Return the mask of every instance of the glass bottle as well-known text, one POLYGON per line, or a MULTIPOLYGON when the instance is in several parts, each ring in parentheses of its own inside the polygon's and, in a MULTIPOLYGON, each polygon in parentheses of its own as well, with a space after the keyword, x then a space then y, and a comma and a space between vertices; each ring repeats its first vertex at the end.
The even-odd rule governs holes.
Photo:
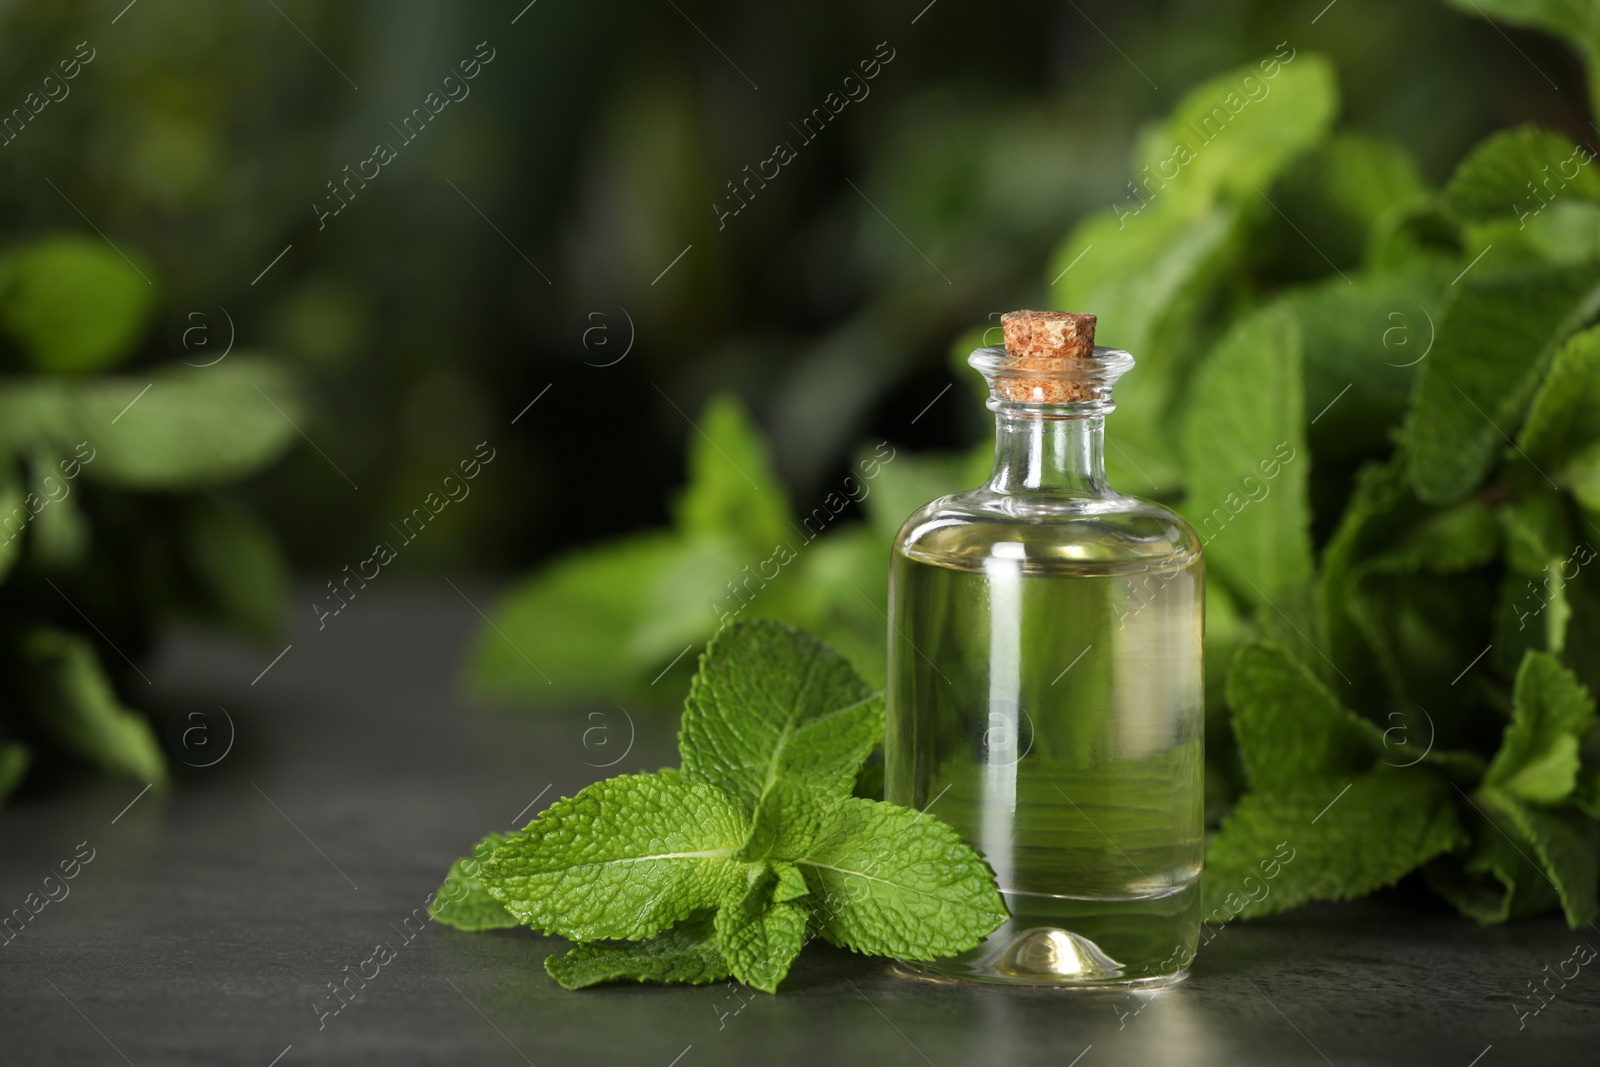
POLYGON ((1128 352, 1093 346, 1093 317, 1019 311, 1004 319, 1011 348, 981 347, 968 360, 989 382, 997 433, 993 474, 983 487, 934 500, 909 517, 894 543, 891 567, 885 797, 951 823, 992 865, 1012 918, 976 949, 955 958, 904 965, 926 974, 1020 984, 1157 986, 1182 978, 1194 955, 1199 930, 1203 827, 1203 677, 1204 564, 1198 536, 1180 516, 1157 504, 1122 495, 1107 486, 1103 468, 1104 424, 1115 380, 1134 365, 1128 352))

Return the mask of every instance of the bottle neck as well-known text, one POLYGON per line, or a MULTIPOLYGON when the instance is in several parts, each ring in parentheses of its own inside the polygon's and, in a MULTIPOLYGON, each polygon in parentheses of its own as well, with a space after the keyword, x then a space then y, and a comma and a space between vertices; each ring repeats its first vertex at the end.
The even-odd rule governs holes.
POLYGON ((996 445, 994 469, 987 487, 996 493, 1013 494, 1038 491, 1087 496, 1103 496, 1111 494, 1104 475, 1104 414, 1075 417, 1054 417, 1003 411, 996 412, 996 445))

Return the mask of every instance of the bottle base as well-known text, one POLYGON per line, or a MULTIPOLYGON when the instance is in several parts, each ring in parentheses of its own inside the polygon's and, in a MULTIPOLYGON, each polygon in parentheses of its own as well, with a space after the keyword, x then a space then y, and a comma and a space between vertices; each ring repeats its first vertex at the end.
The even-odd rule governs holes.
POLYGON ((896 961, 895 971, 902 976, 937 981, 963 981, 1020 986, 1087 989, 1160 989, 1185 980, 1187 969, 1167 974, 1129 974, 1129 969, 1105 953, 1089 939, 1059 927, 1036 927, 1013 933, 1004 927, 976 950, 954 958, 935 961, 896 961))
POLYGON ((1196 924, 1189 915, 1200 903, 1197 881, 1176 891, 1141 899, 1087 900, 1014 892, 1005 894, 1012 918, 970 951, 936 961, 897 961, 901 972, 919 977, 1014 985, 1074 988, 1155 989, 1182 981, 1194 956, 1196 924))

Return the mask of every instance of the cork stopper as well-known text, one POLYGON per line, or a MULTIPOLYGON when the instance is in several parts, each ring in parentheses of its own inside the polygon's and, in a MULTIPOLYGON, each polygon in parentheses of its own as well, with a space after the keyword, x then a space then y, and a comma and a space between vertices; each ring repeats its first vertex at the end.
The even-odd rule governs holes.
POLYGON ((995 390, 1008 400, 1027 403, 1054 404, 1090 401, 1095 398, 1092 385, 1074 372, 1073 361, 1090 359, 1094 353, 1095 315, 1055 311, 1019 310, 1001 315, 1006 357, 1000 368, 1008 372, 995 380, 995 390))

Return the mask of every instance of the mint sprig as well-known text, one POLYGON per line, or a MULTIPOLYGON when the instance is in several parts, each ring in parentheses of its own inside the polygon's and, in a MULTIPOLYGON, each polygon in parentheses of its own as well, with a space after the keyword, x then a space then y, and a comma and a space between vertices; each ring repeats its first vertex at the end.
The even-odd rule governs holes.
POLYGON ((453 866, 431 909, 439 922, 469 930, 524 924, 580 942, 578 948, 546 961, 547 972, 569 990, 613 980, 704 983, 732 976, 757 989, 774 993, 811 933, 860 953, 926 960, 970 949, 1008 917, 988 866, 950 827, 925 813, 850 795, 858 772, 884 730, 883 704, 839 654, 816 639, 776 622, 734 624, 710 643, 690 690, 679 736, 682 770, 617 777, 597 783, 553 804, 519 832, 491 836, 453 866))

